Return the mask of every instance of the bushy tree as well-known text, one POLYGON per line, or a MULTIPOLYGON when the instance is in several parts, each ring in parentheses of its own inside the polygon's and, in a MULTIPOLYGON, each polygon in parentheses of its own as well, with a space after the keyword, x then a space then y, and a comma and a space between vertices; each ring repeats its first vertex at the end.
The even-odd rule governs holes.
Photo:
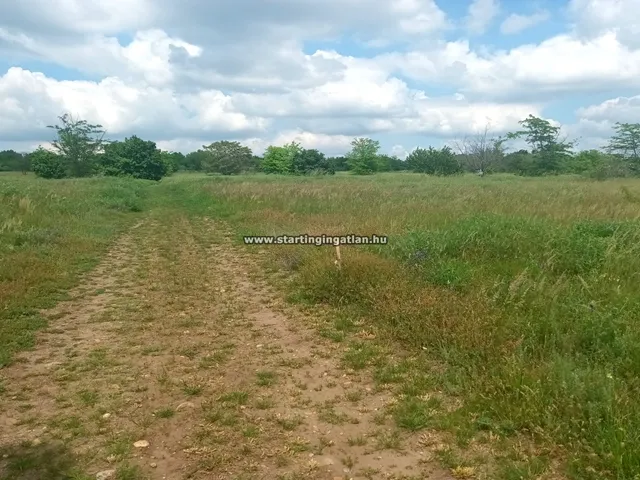
POLYGON ((182 169, 185 160, 185 156, 182 153, 176 152, 160 151, 162 160, 167 167, 167 174, 169 175, 178 171, 182 169))
POLYGON ((98 163, 98 167, 101 173, 110 176, 130 176, 135 178, 153 180, 158 181, 168 174, 167 164, 163 161, 161 153, 154 141, 145 141, 136 136, 132 136, 122 141, 111 142, 104 147, 104 154, 100 155, 98 163))
POLYGON ((251 161, 250 166, 248 170, 250 172, 257 172, 261 171, 261 163, 262 165, 263 158, 254 154, 251 161))
POLYGON ((299 175, 324 174, 334 174, 335 170, 323 153, 322 153, 315 149, 303 149, 296 153, 294 157, 292 169, 294 174, 299 175))
POLYGON ((583 174, 600 169, 609 161, 608 155, 598 150, 593 149, 591 150, 585 150, 578 153, 571 157, 568 157, 562 167, 563 173, 576 174, 583 174))
POLYGON ((290 174, 294 173, 294 167, 293 165, 295 156, 303 150, 300 144, 296 142, 292 142, 283 146, 269 146, 266 150, 264 154, 261 166, 261 170, 268 174, 290 174))
POLYGON ((66 163, 66 175, 72 177, 82 177, 91 175, 94 171, 96 158, 107 142, 103 139, 105 132, 101 125, 91 124, 85 120, 75 119, 69 114, 65 114, 59 117, 61 125, 48 126, 56 131, 57 138, 52 143, 53 148, 63 157, 66 163))
POLYGON ((39 177, 50 179, 60 179, 67 176, 67 165, 64 157, 54 152, 45 149, 40 146, 33 152, 28 155, 32 170, 39 177))
POLYGON ((253 155, 250 148, 242 145, 236 141, 219 141, 203 147, 204 151, 208 154, 203 159, 203 167, 205 171, 212 173, 219 173, 225 175, 239 174, 249 169, 253 159, 253 155))
POLYGON ((331 165, 334 171, 338 172, 347 171, 349 170, 349 167, 347 159, 345 156, 338 156, 336 157, 328 157, 328 161, 331 165))
POLYGON ((347 161, 351 171, 355 174, 362 175, 374 174, 378 169, 378 160, 380 145, 378 141, 367 138, 356 138, 351 142, 352 150, 346 155, 347 161))
POLYGON ((184 169, 190 171, 203 171, 203 165, 208 154, 205 150, 200 149, 189 153, 185 156, 183 166, 184 169))
POLYGON ((4 151, 0 151, 0 171, 11 171, 15 172, 19 171, 25 173, 30 170, 29 159, 28 155, 23 154, 17 152, 13 150, 6 150, 4 151))
POLYGON ((547 120, 530 115, 526 118, 518 123, 523 126, 523 130, 515 132, 511 132, 507 134, 507 139, 516 139, 523 138, 531 147, 531 151, 535 164, 528 167, 529 175, 538 175, 558 173, 561 171, 562 165, 572 153, 574 143, 560 138, 560 127, 553 125, 547 120))
POLYGON ((456 156, 450 147, 446 146, 441 149, 436 149, 430 146, 428 149, 418 148, 413 151, 407 158, 406 162, 409 170, 418 173, 424 173, 432 175, 439 175, 444 176, 457 174, 461 172, 461 167, 456 158, 456 156))
POLYGON ((621 123, 617 122, 614 127, 615 133, 611 139, 607 147, 608 152, 619 156, 623 159, 629 162, 630 168, 640 174, 640 123, 621 123))

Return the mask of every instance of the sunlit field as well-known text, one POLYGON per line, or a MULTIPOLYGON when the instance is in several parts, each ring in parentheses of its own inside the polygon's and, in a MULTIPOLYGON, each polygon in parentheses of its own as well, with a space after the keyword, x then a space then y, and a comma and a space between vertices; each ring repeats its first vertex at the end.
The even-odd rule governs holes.
MULTIPOLYGON (((389 174, 359 177, 342 174, 329 177, 294 178, 260 175, 229 177, 180 174, 155 182, 107 178, 47 181, 17 174, 0 176, 0 365, 10 365, 15 352, 33 347, 35 331, 47 324, 37 310, 55 304, 97 261, 119 234, 147 215, 181 214, 211 220, 231 228, 239 245, 244 235, 317 234, 388 235, 387 246, 341 246, 342 268, 335 266, 336 252, 332 246, 245 246, 256 254, 288 302, 326 311, 333 320, 320 326, 320 334, 344 345, 344 361, 351 369, 373 368, 375 381, 398 396, 393 420, 403 429, 452 432, 460 456, 471 443, 494 437, 508 454, 493 462, 494 479, 538 478, 548 468, 570 479, 632 479, 640 470, 640 234, 640 180, 591 181, 575 177, 523 178, 508 176, 434 178, 418 174, 389 174), (534 453, 520 454, 516 445, 531 444, 534 453), (353 336, 363 330, 370 333, 370 342, 353 336)), ((461 464, 449 449, 439 459, 445 464, 461 464)), ((470 466, 491 460, 465 459, 470 466)), ((173 242, 180 242, 181 232, 175 231, 173 242)))

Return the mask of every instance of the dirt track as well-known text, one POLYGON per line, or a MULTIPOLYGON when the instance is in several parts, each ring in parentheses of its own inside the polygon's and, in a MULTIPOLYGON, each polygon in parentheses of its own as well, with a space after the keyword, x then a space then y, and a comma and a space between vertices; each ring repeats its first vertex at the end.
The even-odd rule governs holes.
POLYGON ((266 283, 254 256, 231 245, 228 233, 208 220, 193 222, 181 216, 146 220, 119 240, 96 270, 87 276, 72 294, 73 299, 45 313, 51 320, 49 329, 40 334, 36 348, 19 356, 18 362, 2 372, 6 384, 0 420, 0 479, 57 479, 76 467, 78 478, 151 479, 411 479, 443 479, 452 477, 435 467, 430 450, 439 448, 428 436, 410 435, 396 430, 385 409, 394 401, 383 391, 377 390, 366 370, 356 372, 343 367, 341 346, 321 337, 313 326, 317 319, 285 305, 266 283), (16 465, 28 458, 50 465, 20 472, 16 465))

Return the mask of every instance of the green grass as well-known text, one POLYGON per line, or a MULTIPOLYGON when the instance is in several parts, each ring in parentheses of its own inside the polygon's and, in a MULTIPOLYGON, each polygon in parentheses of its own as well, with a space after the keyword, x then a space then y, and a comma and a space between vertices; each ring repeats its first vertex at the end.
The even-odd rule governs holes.
MULTIPOLYGON (((351 341, 342 361, 355 370, 375 365, 378 382, 395 384, 410 397, 393 416, 397 424, 413 431, 433 424, 456 425, 466 430, 492 430, 501 436, 525 435, 537 442, 558 447, 556 453, 565 459, 565 474, 574 478, 628 478, 640 469, 640 407, 633 401, 640 389, 640 305, 640 222, 636 203, 629 201, 640 193, 638 180, 586 181, 569 177, 543 178, 487 177, 433 178, 405 173, 362 178, 346 176, 302 179, 259 176, 217 180, 205 186, 240 238, 245 235, 374 233, 391 237, 387 247, 342 247, 343 269, 334 268, 334 249, 299 246, 265 248, 273 271, 284 271, 291 278, 288 299, 332 306, 336 312, 354 312, 394 341, 424 359, 414 365, 436 363, 443 368, 430 377, 412 367, 377 365, 382 356, 373 343, 351 341), (418 397, 431 387, 463 398, 462 410, 450 413, 423 408, 418 397)), ((323 329, 324 336, 344 343, 350 331, 335 326, 323 329)), ((512 471, 525 469, 514 464, 512 471)))
MULTIPOLYGON (((434 425, 471 432, 489 430, 502 437, 524 436, 551 449, 553 457, 563 460, 563 473, 572 479, 632 478, 640 468, 640 406, 636 401, 640 389, 640 216, 636 200, 640 195, 639 180, 587 181, 570 177, 545 178, 485 177, 432 178, 409 174, 389 174, 370 177, 288 178, 256 175, 233 178, 180 175, 155 183, 118 179, 44 181, 19 175, 0 176, 0 366, 8 364, 16 351, 33 347, 34 332, 47 324, 36 310, 55 304, 78 279, 79 274, 92 268, 118 234, 146 215, 171 215, 178 212, 224 220, 233 228, 239 245, 243 236, 305 233, 389 235, 389 245, 376 247, 342 247, 342 269, 334 267, 334 248, 305 246, 247 247, 262 250, 271 270, 287 278, 287 299, 330 307, 337 320, 322 333, 346 346, 343 362, 350 369, 375 368, 376 382, 389 385, 404 396, 391 415, 397 425, 414 431, 434 425), (425 404, 422 395, 434 389, 460 399, 461 410, 450 411, 425 404), (394 341, 415 358, 412 363, 391 362, 384 353, 394 341), (377 332, 376 341, 352 340, 351 336, 363 327, 377 332)), ((536 475, 541 464, 512 460, 502 467, 502 478, 536 475)), ((86 366, 98 368, 107 360, 96 353, 86 366)), ((276 377, 261 374, 256 381, 263 386, 272 385, 276 377)), ((187 396, 202 393, 195 387, 184 389, 187 396)), ((215 412, 211 413, 212 420, 226 421, 215 412)))
POLYGON ((152 182, 117 179, 86 179, 49 181, 19 174, 0 175, 0 368, 10 363, 15 352, 34 347, 34 332, 46 325, 46 321, 38 313, 38 309, 49 307, 64 297, 66 291, 77 283, 79 275, 95 266, 112 241, 138 218, 143 210, 152 182))

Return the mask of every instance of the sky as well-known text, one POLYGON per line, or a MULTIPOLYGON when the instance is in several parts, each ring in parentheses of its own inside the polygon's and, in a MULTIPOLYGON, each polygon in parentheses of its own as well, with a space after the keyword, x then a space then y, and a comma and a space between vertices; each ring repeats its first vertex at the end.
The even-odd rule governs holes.
POLYGON ((485 131, 496 136, 519 129, 518 122, 530 114, 549 120, 582 149, 604 147, 615 122, 640 122, 640 0, 117 0, 22 0, 0 2, 0 150, 29 151, 54 139, 49 128, 64 112, 103 126, 113 141, 133 135, 156 142, 160 148, 186 153, 218 140, 238 140, 260 155, 266 147, 295 141, 330 155, 346 154, 354 137, 369 137, 380 141, 382 152, 403 157, 416 147, 441 146, 485 131))

